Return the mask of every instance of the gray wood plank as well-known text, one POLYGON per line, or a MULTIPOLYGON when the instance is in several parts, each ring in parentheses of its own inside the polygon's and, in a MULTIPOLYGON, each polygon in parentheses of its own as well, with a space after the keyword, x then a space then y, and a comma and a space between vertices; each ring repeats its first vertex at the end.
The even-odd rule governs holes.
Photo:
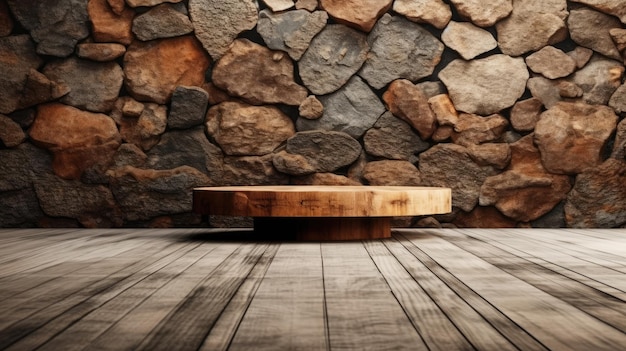
POLYGON ((229 348, 231 350, 326 350, 327 346, 323 274, 320 247, 320 243, 284 243, 277 252, 236 333, 229 348))
MULTIPOLYGON (((405 266, 423 285, 433 299, 446 311, 448 315, 477 350, 517 350, 515 349, 546 351, 546 347, 522 329, 513 321, 482 297, 479 291, 474 290, 450 272, 436 260, 420 249, 422 240, 428 240, 431 234, 425 231, 405 230, 396 230, 396 237, 411 255, 425 266, 428 270, 415 270, 416 265, 405 266)), ((405 260, 411 263, 412 258, 408 256, 405 260)), ((393 252, 402 252, 397 250, 393 252)))
POLYGON ((212 327, 226 306, 268 248, 268 244, 247 244, 240 247, 214 270, 211 275, 191 292, 153 331, 145 342, 138 348, 144 350, 197 350, 201 345, 212 327))
POLYGON ((421 249, 474 290, 479 291, 483 297, 550 349, 583 350, 613 350, 626 344, 626 334, 584 313, 578 309, 560 300, 513 276, 440 238, 433 236, 425 240, 420 240, 419 244, 421 249), (572 333, 573 329, 579 332, 572 333))
POLYGON ((334 350, 385 350, 400 349, 423 350, 428 349, 418 332, 414 328, 404 311, 393 295, 390 288, 369 256, 361 242, 342 242, 340 243, 322 243, 322 256, 330 347, 334 350))
MULTIPOLYGON (((472 346, 435 302, 429 296, 415 279, 407 271, 394 255, 390 252, 387 246, 393 245, 394 240, 386 240, 382 241, 371 241, 365 242, 366 249, 402 307, 416 330, 418 331, 431 351, 438 350, 474 350, 472 346)), ((413 260, 410 265, 421 265, 415 269, 425 269, 418 260, 413 260)), ((396 249, 400 248, 396 244, 396 249)))

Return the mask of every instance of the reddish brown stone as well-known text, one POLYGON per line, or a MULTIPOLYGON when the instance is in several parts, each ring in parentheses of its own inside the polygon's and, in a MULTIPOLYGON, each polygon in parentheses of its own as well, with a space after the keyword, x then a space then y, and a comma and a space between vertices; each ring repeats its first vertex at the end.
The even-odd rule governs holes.
POLYGON ((132 28, 132 22, 135 12, 130 8, 126 8, 120 12, 114 11, 107 0, 90 0, 88 4, 88 12, 92 27, 92 34, 95 41, 108 43, 109 42, 119 43, 127 45, 131 43, 133 39, 132 28))
POLYGON ((6 36, 10 34, 13 29, 13 21, 10 14, 7 4, 4 0, 3 2, 0 2, 0 37, 6 36))
POLYGON ((392 82, 387 90, 383 95, 383 99, 389 110, 397 117, 402 119, 418 131, 421 138, 425 140, 431 137, 436 128, 436 117, 429 105, 428 98, 421 89, 408 80, 403 79, 399 79, 392 82))
POLYGON ((494 207, 482 207, 478 206, 470 212, 460 212, 452 222, 457 226, 461 228, 507 228, 516 227, 516 221, 506 217, 494 207))
POLYGON ((147 42, 135 42, 129 47, 124 59, 124 71, 126 75, 125 84, 131 95, 136 99, 142 101, 152 101, 162 104, 167 103, 176 87, 181 85, 188 86, 202 86, 205 80, 205 74, 210 64, 210 60, 198 41, 192 36, 177 37, 177 38, 158 40, 147 42))
POLYGON ((62 178, 71 179, 79 179, 84 170, 97 165, 105 165, 111 162, 114 154, 121 142, 121 138, 114 121, 107 115, 82 111, 73 107, 55 103, 38 106, 36 118, 29 132, 31 139, 37 144, 48 149, 55 155, 52 166, 55 173, 62 178))

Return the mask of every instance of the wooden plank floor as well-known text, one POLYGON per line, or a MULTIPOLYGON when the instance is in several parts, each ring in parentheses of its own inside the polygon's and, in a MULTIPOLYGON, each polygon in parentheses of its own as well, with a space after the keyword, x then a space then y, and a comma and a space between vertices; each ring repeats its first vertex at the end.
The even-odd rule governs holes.
POLYGON ((245 230, 187 229, 121 229, 99 230, 45 229, 0 229, 0 350, 595 350, 626 350, 626 230, 522 229, 397 229, 391 239, 349 242, 292 242, 258 241, 245 230))

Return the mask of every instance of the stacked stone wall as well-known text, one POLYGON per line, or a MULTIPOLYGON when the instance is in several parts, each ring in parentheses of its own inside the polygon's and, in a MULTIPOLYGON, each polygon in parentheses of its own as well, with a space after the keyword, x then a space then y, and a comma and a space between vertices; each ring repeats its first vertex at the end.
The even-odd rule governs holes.
POLYGON ((209 0, 0 0, 0 227, 160 227, 237 225, 214 217, 208 223, 191 211, 191 189, 197 186, 287 184, 443 186, 453 188, 453 213, 444 216, 398 219, 397 225, 459 227, 626 227, 626 7, 623 0, 209 0))

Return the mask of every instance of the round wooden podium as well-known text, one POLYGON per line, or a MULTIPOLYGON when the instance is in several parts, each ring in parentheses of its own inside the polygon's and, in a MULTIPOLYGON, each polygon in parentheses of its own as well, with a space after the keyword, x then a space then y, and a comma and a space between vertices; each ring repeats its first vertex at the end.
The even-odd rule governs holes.
POLYGON ((391 219, 395 217, 439 214, 451 212, 451 189, 435 187, 371 186, 295 186, 248 186, 202 187, 193 189, 193 212, 208 215, 241 216, 254 218, 254 232, 270 235, 284 233, 298 240, 349 240, 387 238, 391 236, 391 219))

